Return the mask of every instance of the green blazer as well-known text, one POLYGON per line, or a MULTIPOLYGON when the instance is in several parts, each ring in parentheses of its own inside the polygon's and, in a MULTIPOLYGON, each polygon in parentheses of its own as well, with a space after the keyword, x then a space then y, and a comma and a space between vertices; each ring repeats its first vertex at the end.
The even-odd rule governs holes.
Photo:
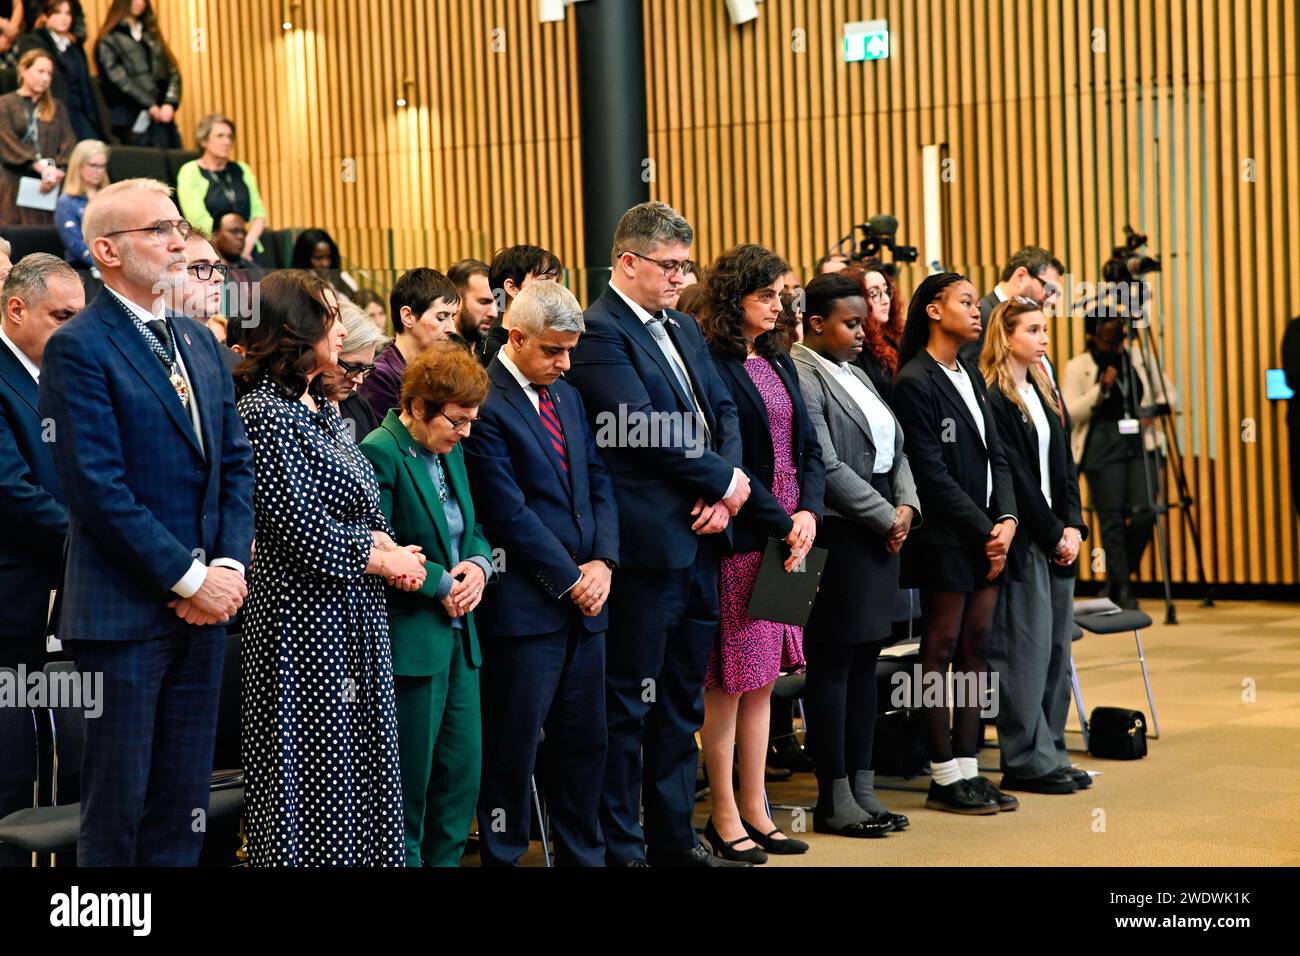
MULTIPOLYGON (((425 584, 415 593, 388 588, 388 605, 394 674, 400 676, 432 676, 449 670, 454 634, 450 618, 435 594, 443 572, 451 567, 450 539, 444 509, 421 454, 422 450, 402 423, 396 410, 390 410, 382 423, 361 442, 360 449, 373 466, 381 494, 381 508, 393 527, 398 544, 420 544, 427 560, 425 584)), ((441 458, 450 491, 460 505, 466 529, 459 546, 461 561, 477 555, 492 563, 491 550, 476 519, 462 450, 459 444, 441 458)), ((461 635, 466 642, 466 657, 473 667, 481 666, 481 655, 473 611, 465 617, 461 635)))

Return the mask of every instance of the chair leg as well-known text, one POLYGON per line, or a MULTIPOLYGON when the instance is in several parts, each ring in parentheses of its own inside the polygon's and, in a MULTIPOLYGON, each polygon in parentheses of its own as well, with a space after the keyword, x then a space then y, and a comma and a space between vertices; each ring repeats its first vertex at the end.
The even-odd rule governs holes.
POLYGON ((542 806, 538 789, 536 784, 535 777, 530 776, 530 784, 539 830, 539 836, 544 855, 545 864, 548 868, 552 866, 548 838, 542 806))
POLYGON ((1142 669, 1149 705, 1151 709, 1151 714, 1153 729, 1152 737, 1157 740, 1160 735, 1157 715, 1153 697, 1152 689, 1139 631, 1135 629, 1134 633, 1138 654, 1138 658, 1142 669))
POLYGON ((1082 733, 1085 752, 1089 746, 1089 734, 1086 717, 1086 713, 1081 694, 1081 688, 1077 670, 1071 654, 1070 667, 1070 673, 1073 695, 1082 733))

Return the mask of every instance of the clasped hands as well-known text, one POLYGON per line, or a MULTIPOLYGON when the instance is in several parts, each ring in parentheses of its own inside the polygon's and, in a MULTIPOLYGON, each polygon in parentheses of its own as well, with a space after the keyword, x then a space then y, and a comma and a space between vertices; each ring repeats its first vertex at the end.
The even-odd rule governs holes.
POLYGON ((371 562, 366 571, 382 576, 390 586, 409 592, 418 591, 423 585, 426 578, 425 564, 426 560, 419 545, 400 546, 384 531, 372 531, 373 548, 371 562))
POLYGON ((991 581, 1003 572, 1010 546, 1016 530, 1016 522, 1010 519, 1006 519, 995 524, 990 532, 985 544, 986 555, 989 561, 990 569, 986 578, 991 581))
POLYGON ((449 617, 455 618, 463 616, 474 610, 481 601, 486 580, 482 567, 474 561, 464 560, 448 570, 454 582, 451 590, 441 601, 449 617))
POLYGON ((706 504, 703 498, 698 498, 689 514, 696 518, 691 529, 700 535, 718 533, 725 530, 731 518, 735 516, 749 498, 751 489, 748 477, 740 468, 734 469, 735 487, 731 495, 711 504, 706 504))
POLYGON ((1054 551, 1052 558, 1053 562, 1061 566, 1069 566, 1077 560, 1081 546, 1081 535, 1077 528, 1067 527, 1064 532, 1054 551))
POLYGON ((204 582, 194 594, 187 598, 175 598, 167 603, 183 621, 190 625, 205 626, 228 622, 238 611, 247 595, 247 587, 243 575, 234 569, 222 566, 208 567, 204 582))
POLYGON ((578 566, 582 576, 568 593, 569 597, 579 608, 584 616, 595 617, 600 613, 610 593, 612 578, 611 568, 602 560, 593 560, 578 566))

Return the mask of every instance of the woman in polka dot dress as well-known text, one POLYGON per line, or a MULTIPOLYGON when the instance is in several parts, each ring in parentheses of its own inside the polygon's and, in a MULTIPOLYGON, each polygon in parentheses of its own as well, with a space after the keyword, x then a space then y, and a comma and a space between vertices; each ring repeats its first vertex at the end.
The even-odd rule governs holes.
POLYGON ((385 580, 405 589, 417 588, 424 578, 422 554, 391 542, 372 469, 349 438, 337 411, 322 397, 320 372, 335 365, 345 333, 332 289, 302 271, 269 275, 260 285, 260 323, 244 333, 246 359, 236 371, 240 414, 256 456, 255 543, 243 637, 243 753, 250 860, 254 866, 402 866, 401 800, 394 690, 384 588, 385 580))

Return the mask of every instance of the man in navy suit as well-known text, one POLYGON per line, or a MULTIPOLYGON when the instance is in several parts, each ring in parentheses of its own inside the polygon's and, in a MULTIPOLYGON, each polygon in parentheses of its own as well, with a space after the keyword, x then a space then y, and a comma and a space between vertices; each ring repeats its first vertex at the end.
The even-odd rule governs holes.
POLYGON ((213 336, 199 320, 167 314, 162 302, 185 282, 187 222, 181 220, 166 184, 135 178, 102 189, 86 208, 82 231, 106 286, 90 307, 53 334, 45 350, 38 409, 56 431, 51 451, 71 520, 58 634, 81 672, 103 674, 104 714, 86 722, 78 861, 82 865, 194 865, 205 830, 225 633, 224 625, 242 604, 252 536, 253 456, 235 409, 233 385, 213 336))
POLYGON ((530 781, 543 728, 543 781, 558 864, 605 866, 598 816, 605 763, 604 637, 612 571, 618 560, 618 515, 611 478, 601 462, 579 393, 561 379, 584 326, 581 306, 567 288, 549 281, 523 288, 513 303, 508 339, 487 367, 491 385, 472 435, 465 439, 466 462, 476 500, 482 505, 484 532, 504 552, 504 567, 479 610, 479 632, 483 641, 482 702, 484 757, 478 812, 482 864, 514 865, 527 849, 530 829, 530 781))
POLYGON ((58 586, 68 521, 50 449, 50 436, 37 410, 38 385, 45 346, 53 332, 85 307, 84 289, 74 270, 59 257, 34 252, 15 265, 3 291, 3 321, 0 325, 0 606, 5 610, 0 625, 0 668, 24 664, 32 671, 44 665, 50 592, 58 586))
POLYGON ((749 497, 749 483, 741 468, 741 447, 736 407, 718 376, 694 319, 668 308, 683 284, 693 232, 686 220, 662 201, 634 206, 621 218, 614 237, 612 283, 585 313, 586 331, 576 349, 568 379, 582 394, 603 458, 612 475, 619 509, 621 563, 614 582, 607 646, 606 706, 609 741, 601 817, 608 865, 738 865, 709 856, 697 842, 692 822, 698 752, 694 735, 703 723, 703 687, 708 657, 719 628, 718 561, 730 548, 730 520, 749 497))

